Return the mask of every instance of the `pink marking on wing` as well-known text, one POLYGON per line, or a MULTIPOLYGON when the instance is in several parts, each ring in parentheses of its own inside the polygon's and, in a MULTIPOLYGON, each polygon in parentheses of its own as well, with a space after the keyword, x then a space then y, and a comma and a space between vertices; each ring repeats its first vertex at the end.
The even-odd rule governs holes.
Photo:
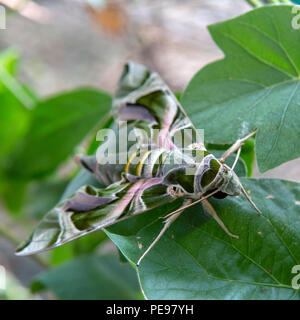
POLYGON ((161 183, 163 180, 163 178, 153 178, 146 180, 141 187, 136 195, 137 198, 141 197, 142 194, 144 190, 154 185, 161 183))
POLYGON ((177 113, 177 106, 173 105, 171 105, 166 111, 166 112, 161 128, 158 139, 159 143, 159 145, 167 150, 173 150, 175 147, 172 141, 171 140, 170 132, 170 128, 172 124, 177 113))
POLYGON ((113 216, 122 214, 122 213, 135 195, 137 191, 138 190, 139 190, 143 183, 143 180, 139 180, 141 181, 136 182, 128 191, 114 209, 112 215, 113 213, 113 216))

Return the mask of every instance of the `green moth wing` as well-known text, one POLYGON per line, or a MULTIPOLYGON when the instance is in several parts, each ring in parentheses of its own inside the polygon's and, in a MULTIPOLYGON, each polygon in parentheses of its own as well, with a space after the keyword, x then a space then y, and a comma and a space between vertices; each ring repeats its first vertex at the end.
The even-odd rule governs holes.
POLYGON ((135 182, 119 183, 102 189, 98 189, 90 186, 85 186, 79 189, 74 195, 60 203, 46 215, 28 239, 19 246, 16 253, 19 255, 27 255, 36 253, 59 246, 83 236, 109 226, 123 219, 145 212, 158 206, 173 202, 174 198, 167 192, 167 186, 163 183, 162 179, 156 178, 150 179, 141 179, 135 182))
POLYGON ((204 156, 203 152, 206 151, 201 133, 196 130, 177 99, 167 85, 157 73, 151 71, 143 65, 133 62, 128 62, 125 66, 119 82, 119 87, 116 93, 113 103, 113 110, 115 121, 116 147, 116 160, 123 152, 127 156, 126 161, 122 163, 99 165, 99 160, 94 156, 85 156, 81 157, 81 164, 92 173, 101 184, 107 185, 119 181, 133 152, 142 154, 149 149, 153 150, 158 149, 169 151, 176 150, 180 151, 189 146, 202 152, 200 158, 204 156), (120 137, 129 137, 132 132, 138 137, 131 143, 127 140, 119 143, 120 137), (135 147, 131 153, 130 149, 134 144, 135 147), (126 144, 125 151, 121 148, 126 144))
MULTIPOLYGON (((124 174, 129 172, 129 162, 100 165, 96 156, 82 156, 80 162, 84 168, 93 173, 100 183, 107 187, 100 189, 89 186, 82 187, 71 197, 61 202, 47 214, 30 236, 17 250, 17 255, 28 255, 56 247, 90 233, 109 226, 121 220, 147 211, 153 208, 175 201, 182 205, 183 199, 175 200, 167 189, 168 185, 164 183, 164 177, 155 177, 155 175, 145 177, 141 174, 132 180, 124 179, 124 174)), ((176 133, 180 133, 184 130, 189 133, 188 144, 197 144, 200 140, 199 150, 205 150, 204 146, 199 138, 198 134, 174 95, 158 74, 137 63, 129 62, 124 69, 113 104, 116 131, 118 135, 124 135, 124 124, 134 130, 143 129, 146 134, 139 142, 138 148, 149 146, 166 151, 180 149, 175 140, 176 133)), ((143 162, 136 164, 136 172, 142 172, 143 162)))

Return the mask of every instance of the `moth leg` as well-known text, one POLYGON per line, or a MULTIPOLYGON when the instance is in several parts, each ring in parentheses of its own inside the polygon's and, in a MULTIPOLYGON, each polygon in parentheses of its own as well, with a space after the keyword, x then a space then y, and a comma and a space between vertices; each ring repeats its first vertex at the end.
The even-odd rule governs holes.
POLYGON ((221 161, 219 162, 225 162, 226 159, 233 153, 237 150, 241 148, 241 147, 244 143, 247 140, 257 133, 257 130, 255 130, 255 131, 251 133, 245 137, 241 139, 238 139, 223 155, 219 160, 221 161))
POLYGON ((173 214, 172 214, 163 222, 165 223, 164 226, 158 235, 139 259, 137 263, 137 267, 138 267, 143 259, 149 252, 160 239, 170 226, 179 216, 184 210, 185 208, 185 204, 182 205, 183 209, 179 211, 177 211, 173 214))
POLYGON ((202 204, 204 208, 204 210, 208 212, 216 221, 227 234, 231 237, 238 239, 240 237, 236 235, 235 235, 230 232, 229 231, 221 220, 218 216, 215 210, 208 200, 204 199, 206 200, 203 200, 202 204))

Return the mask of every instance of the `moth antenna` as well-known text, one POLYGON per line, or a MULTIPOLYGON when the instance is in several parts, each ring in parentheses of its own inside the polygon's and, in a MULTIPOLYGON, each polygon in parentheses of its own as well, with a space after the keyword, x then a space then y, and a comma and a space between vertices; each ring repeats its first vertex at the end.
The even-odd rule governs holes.
POLYGON ((83 155, 82 154, 78 154, 74 157, 74 161, 77 165, 81 165, 81 160, 83 155))
POLYGON ((231 170, 235 170, 234 169, 239 159, 241 151, 241 147, 240 147, 237 152, 234 162, 231 168, 231 170))
POLYGON ((259 215, 262 215, 262 213, 255 204, 249 196, 242 185, 243 184, 240 184, 242 193, 244 194, 246 198, 250 203, 255 210, 256 210, 259 215))

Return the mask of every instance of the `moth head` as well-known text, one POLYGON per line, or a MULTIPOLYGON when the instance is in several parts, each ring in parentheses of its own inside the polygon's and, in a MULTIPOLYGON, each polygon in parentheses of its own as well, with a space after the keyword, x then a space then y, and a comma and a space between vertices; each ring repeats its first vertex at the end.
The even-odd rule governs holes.
POLYGON ((238 177, 235 173, 232 168, 229 167, 225 164, 223 164, 225 174, 224 175, 225 180, 221 187, 219 188, 221 192, 223 192, 226 194, 233 196, 237 196, 241 194, 242 193, 257 212, 257 213, 261 215, 262 214, 255 204, 251 199, 245 190, 240 181, 238 177))
POLYGON ((223 181, 219 188, 219 190, 227 195, 233 196, 237 196, 241 194, 242 190, 241 182, 233 170, 232 170, 226 166, 223 165, 223 173, 222 175, 223 181))

